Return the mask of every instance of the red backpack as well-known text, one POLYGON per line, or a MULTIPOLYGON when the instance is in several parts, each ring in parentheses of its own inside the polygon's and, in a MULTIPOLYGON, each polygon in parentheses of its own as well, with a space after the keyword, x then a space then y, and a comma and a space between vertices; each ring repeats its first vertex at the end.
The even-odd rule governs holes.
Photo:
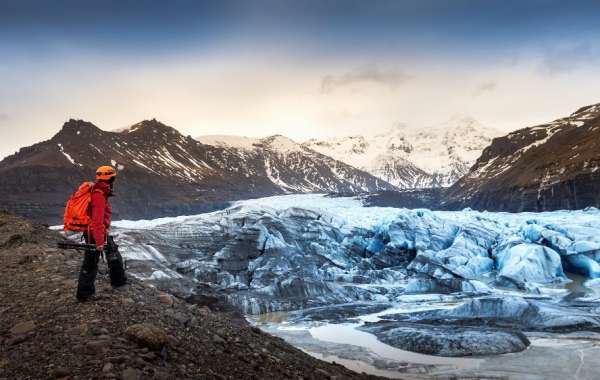
POLYGON ((64 231, 70 231, 83 232, 87 231, 91 222, 91 202, 94 183, 92 182, 85 182, 80 185, 77 191, 72 194, 67 203, 64 215, 64 231))

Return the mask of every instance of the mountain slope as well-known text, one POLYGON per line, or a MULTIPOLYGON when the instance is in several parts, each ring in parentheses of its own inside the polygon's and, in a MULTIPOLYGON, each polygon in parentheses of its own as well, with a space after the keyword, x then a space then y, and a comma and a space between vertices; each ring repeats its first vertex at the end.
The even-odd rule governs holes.
POLYGON ((120 379, 266 379, 303 378, 376 379, 376 377, 353 372, 339 365, 323 362, 249 324, 241 315, 224 309, 224 301, 215 293, 200 293, 186 300, 160 292, 155 288, 130 276, 130 285, 115 291, 104 276, 98 276, 96 298, 81 304, 75 298, 77 275, 81 262, 81 252, 56 250, 56 241, 63 240, 59 234, 20 218, 0 213, 0 292, 2 299, 0 310, 0 378, 7 379, 75 379, 91 378, 120 379))
POLYGON ((498 132, 485 127, 472 118, 463 116, 453 118, 442 124, 424 129, 413 129, 402 126, 398 126, 385 132, 369 136, 353 136, 323 140, 312 139, 306 142, 305 146, 366 171, 402 189, 437 187, 446 187, 451 185, 466 173, 484 148, 498 132))
POLYGON ((491 145, 485 149, 469 173, 448 191, 445 207, 452 208, 467 206, 481 209, 511 211, 536 211, 560 209, 577 209, 589 206, 600 206, 600 104, 581 108, 569 116, 552 122, 515 131, 505 136, 494 139, 491 145))
POLYGON ((255 139, 237 136, 203 136, 196 138, 202 143, 226 149, 261 165, 267 178, 286 192, 303 192, 330 191, 348 193, 393 190, 394 186, 367 173, 357 169, 347 164, 317 152, 280 135, 276 135, 260 139, 255 139))
POLYGON ((300 147, 281 151, 281 147, 288 143, 278 138, 263 141, 263 151, 269 152, 267 161, 261 154, 203 144, 192 138, 181 135, 178 131, 155 120, 146 120, 119 132, 106 132, 86 121, 69 120, 52 139, 24 148, 0 162, 0 174, 4 180, 0 183, 0 207, 49 223, 60 223, 66 199, 82 181, 92 178, 96 167, 102 164, 116 165, 120 172, 114 199, 116 218, 154 218, 159 216, 193 214, 223 206, 227 201, 290 192, 351 192, 390 189, 390 185, 370 175, 312 151, 300 147))
POLYGON ((97 166, 101 164, 113 164, 120 169, 119 179, 116 185, 113 201, 117 218, 147 218, 165 215, 196 213, 214 208, 228 198, 257 196, 275 193, 279 190, 268 181, 248 173, 239 173, 234 170, 243 164, 237 156, 229 154, 226 150, 203 145, 154 120, 144 121, 121 133, 103 131, 90 123, 79 120, 69 120, 52 139, 24 148, 0 162, 0 174, 3 178, 0 188, 0 206, 37 220, 52 223, 60 222, 66 199, 82 181, 91 179, 97 166))

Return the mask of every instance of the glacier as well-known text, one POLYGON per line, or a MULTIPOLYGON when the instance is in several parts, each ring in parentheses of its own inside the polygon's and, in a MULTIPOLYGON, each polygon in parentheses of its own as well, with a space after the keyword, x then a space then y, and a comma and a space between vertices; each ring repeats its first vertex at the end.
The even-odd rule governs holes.
MULTIPOLYGON (((111 227, 131 274, 192 303, 209 301, 241 310, 252 323, 319 357, 362 361, 372 373, 392 368, 391 377, 400 371, 445 371, 450 374, 494 375, 497 362, 515 369, 511 374, 541 371, 550 364, 560 376, 578 370, 562 359, 534 367, 522 364, 536 355, 546 356, 558 351, 567 357, 570 349, 592 346, 600 330, 600 209, 535 213, 508 213, 472 211, 441 211, 365 206, 367 200, 359 196, 345 197, 316 194, 277 196, 234 202, 227 208, 209 213, 151 220, 117 221, 111 227), (341 335, 357 337, 351 342, 330 340, 341 335), (465 361, 474 365, 468 370, 454 366, 465 361), (548 342, 557 342, 559 348, 543 346, 548 342), (467 359, 462 356, 499 359, 467 359), (378 353, 386 353, 383 361, 378 353)), ((600 376, 600 367, 591 369, 600 376)))
POLYGON ((364 207, 361 197, 335 197, 322 194, 277 196, 236 202, 224 210, 198 215, 143 221, 117 221, 112 226, 124 255, 137 276, 189 294, 194 292, 194 287, 207 285, 225 294, 230 302, 248 315, 354 302, 394 302, 409 294, 448 294, 473 297, 508 292, 543 295, 555 293, 571 281, 566 273, 576 273, 588 279, 600 278, 600 211, 594 208, 584 210, 535 213, 503 213, 466 210, 457 212, 375 207, 364 207))

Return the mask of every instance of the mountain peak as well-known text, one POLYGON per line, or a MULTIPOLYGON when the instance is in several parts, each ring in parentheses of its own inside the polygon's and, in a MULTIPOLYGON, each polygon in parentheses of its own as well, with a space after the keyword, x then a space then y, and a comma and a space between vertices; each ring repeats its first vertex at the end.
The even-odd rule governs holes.
POLYGON ((159 133, 176 134, 180 134, 176 129, 165 124, 159 121, 155 118, 147 120, 144 120, 133 125, 126 129, 121 131, 120 133, 127 133, 125 134, 134 133, 148 133, 155 134, 159 133))
POLYGON ((71 118, 66 122, 63 125, 61 129, 53 138, 54 140, 63 138, 68 137, 77 137, 79 138, 87 136, 96 136, 102 133, 102 130, 96 126, 92 123, 81 119, 75 119, 71 118))
POLYGON ((78 130, 85 129, 100 129, 92 123, 81 119, 75 119, 71 118, 66 122, 63 125, 61 130, 66 131, 78 130))
POLYGON ((297 145, 297 143, 291 139, 283 135, 279 134, 275 134, 267 137, 263 139, 265 141, 279 143, 277 142, 281 142, 289 144, 293 144, 297 145))
POLYGON ((262 139, 262 142, 266 145, 268 145, 278 151, 285 152, 300 151, 302 150, 302 146, 291 139, 285 136, 278 134, 262 139))

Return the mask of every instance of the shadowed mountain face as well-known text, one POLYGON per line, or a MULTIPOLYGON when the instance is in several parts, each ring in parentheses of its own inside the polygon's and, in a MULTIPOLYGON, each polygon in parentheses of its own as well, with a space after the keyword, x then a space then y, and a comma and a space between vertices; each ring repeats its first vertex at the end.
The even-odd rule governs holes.
POLYGON ((444 208, 455 209, 468 206, 479 209, 510 211, 538 211, 562 209, 579 209, 591 206, 600 206, 600 104, 581 108, 568 117, 556 120, 550 123, 518 130, 503 137, 494 139, 491 145, 485 150, 467 175, 450 188, 443 203, 444 208))
POLYGON ((202 144, 192 138, 181 135, 178 131, 155 120, 143 121, 122 132, 106 132, 85 121, 70 119, 52 139, 24 148, 0 162, 0 174, 2 178, 0 185, 0 207, 48 223, 59 223, 68 197, 81 182, 92 179, 96 168, 102 164, 112 164, 120 171, 115 190, 115 218, 150 218, 172 215, 193 214, 221 207, 231 200, 278 194, 293 191, 346 192, 373 191, 393 188, 392 186, 366 173, 307 149, 278 151, 276 142, 253 154, 245 154, 236 150, 202 144), (269 161, 261 155, 261 151, 269 152, 269 161))

